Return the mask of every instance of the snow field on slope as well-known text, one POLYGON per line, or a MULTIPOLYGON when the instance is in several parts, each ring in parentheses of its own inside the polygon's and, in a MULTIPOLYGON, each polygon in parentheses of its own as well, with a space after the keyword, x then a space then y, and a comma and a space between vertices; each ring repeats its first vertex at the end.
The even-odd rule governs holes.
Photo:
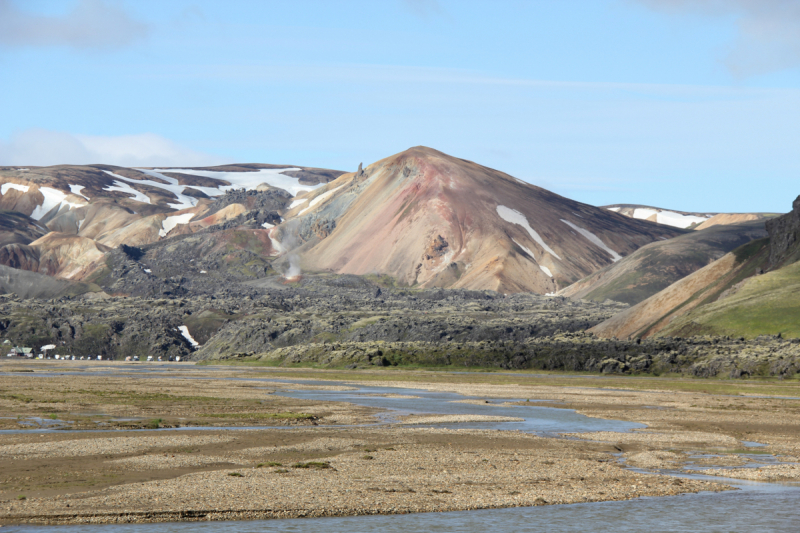
MULTIPOLYGON (((281 173, 289 171, 300 171, 300 168, 292 167, 274 169, 260 169, 254 172, 228 172, 185 169, 156 169, 156 172, 169 172, 193 175, 227 181, 233 185, 220 185, 217 193, 212 195, 219 195, 229 190, 244 188, 250 190, 263 183, 285 190, 294 196, 303 191, 311 191, 323 185, 322 183, 315 185, 301 185, 298 179, 281 173)), ((211 188, 192 187, 203 191, 211 196, 205 189, 216 190, 211 188)))
POLYGON ((702 223, 711 217, 701 217, 689 215, 681 215, 681 214, 669 211, 662 211, 657 214, 657 222, 663 224, 684 229, 696 223, 702 223))
MULTIPOLYGON (((535 256, 533 252, 529 249, 520 243, 515 239, 512 238, 512 241, 525 251, 529 256, 535 260, 535 256)), ((537 263, 537 266, 547 275, 552 278, 553 277, 551 272, 548 268, 537 263)))
POLYGON ((498 205, 496 209, 499 216, 505 221, 522 226, 537 243, 547 252, 561 261, 561 258, 547 245, 536 231, 531 228, 526 217, 520 212, 502 205, 498 205))
POLYGON ((11 189, 17 190, 22 192, 27 193, 29 189, 29 186, 22 185, 11 183, 4 183, 0 188, 0 194, 4 195, 11 189))
POLYGON ((639 219, 647 219, 653 215, 657 215, 658 211, 654 209, 644 208, 636 208, 633 213, 632 218, 639 219))
POLYGON ((90 199, 80 192, 85 188, 85 186, 79 185, 74 185, 70 184, 69 186, 71 193, 84 198, 87 200, 91 200, 90 199))
POLYGON ((308 201, 308 199, 307 198, 303 198, 301 199, 293 200, 289 206, 288 210, 290 210, 308 201))
POLYGON ((169 216, 162 221, 162 228, 159 232, 159 237, 166 237, 167 234, 179 224, 186 224, 194 217, 194 213, 185 213, 185 214, 169 216))
POLYGON ((601 240, 597 236, 591 232, 566 220, 562 219, 560 220, 579 233, 591 242, 604 250, 610 254, 614 263, 623 258, 610 248, 601 240))
POLYGON ((647 219, 653 215, 656 215, 656 222, 662 224, 685 229, 693 224, 703 222, 711 217, 708 216, 699 217, 692 215, 684 215, 675 212, 664 210, 659 210, 647 208, 636 208, 633 214, 633 218, 640 219, 647 219))
POLYGON ((44 197, 43 203, 35 208, 30 217, 38 221, 53 209, 62 205, 62 203, 74 208, 84 207, 85 203, 79 203, 71 202, 66 200, 67 194, 59 190, 48 187, 39 187, 39 191, 44 197))
POLYGON ((331 197, 335 192, 345 186, 340 184, 340 186, 321 194, 315 198, 310 201, 308 207, 307 207, 298 213, 298 217, 302 215, 306 212, 312 209, 317 205, 331 197))
POLYGON ((110 192, 117 191, 133 195, 133 200, 138 202, 150 204, 150 200, 147 195, 136 190, 126 183, 124 181, 129 181, 136 182, 136 180, 129 180, 122 176, 109 171, 103 171, 105 172, 113 177, 125 180, 121 182, 115 179, 113 186, 109 186, 103 189, 110 192))
POLYGON ((512 238, 512 241, 516 244, 535 260, 535 254, 529 249, 520 243, 515 239, 512 238))
MULTIPOLYGON (((196 205, 198 201, 196 198, 188 196, 182 193, 185 186, 179 184, 177 179, 165 176, 153 171, 137 169, 145 174, 161 179, 169 183, 166 184, 150 180, 125 180, 131 183, 137 183, 163 189, 172 193, 177 199, 178 203, 168 203, 169 206, 177 210, 187 209, 196 205)), ((212 197, 211 191, 217 192, 215 188, 206 190, 208 188, 194 187, 199 190, 212 197)))
POLYGON ((200 346, 191 335, 189 331, 187 326, 183 325, 178 328, 183 336, 185 338, 186 338, 193 347, 197 347, 200 346))

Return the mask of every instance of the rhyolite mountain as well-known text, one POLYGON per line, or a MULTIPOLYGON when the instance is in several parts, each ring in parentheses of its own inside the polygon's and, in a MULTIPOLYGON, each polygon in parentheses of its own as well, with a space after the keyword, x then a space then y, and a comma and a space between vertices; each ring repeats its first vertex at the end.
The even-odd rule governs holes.
POLYGON ((681 235, 681 230, 631 218, 565 198, 501 172, 424 147, 415 147, 377 162, 357 172, 347 174, 294 200, 286 214, 287 222, 275 234, 295 241, 302 266, 312 270, 354 274, 386 274, 408 286, 489 289, 504 293, 523 292, 552 293, 629 254, 648 243, 681 235))
POLYGON ((707 213, 689 212, 635 204, 615 204, 602 207, 632 218, 647 220, 670 226, 688 229, 702 230, 718 225, 725 225, 764 219, 773 215, 766 213, 707 213))
POLYGON ((642 338, 653 336, 667 336, 686 337, 696 335, 719 335, 751 338, 761 335, 781 335, 795 338, 800 337, 800 196, 793 202, 793 210, 785 215, 766 221, 767 237, 751 241, 630 308, 594 327, 590 331, 599 337, 642 338))
POLYGON ((754 240, 767 237, 764 220, 732 224, 718 224, 703 230, 694 231, 666 241, 657 241, 644 246, 621 260, 600 270, 560 291, 558 295, 576 299, 587 299, 597 301, 612 300, 634 305, 646 299, 685 277, 710 264, 737 248, 754 240))
MULTIPOLYGON (((108 269, 109 252, 123 245, 137 247, 168 240, 174 236, 199 232, 208 234, 206 228, 226 229, 251 227, 260 234, 261 240, 270 243, 267 228, 281 221, 279 213, 296 193, 313 189, 341 175, 341 171, 292 166, 250 164, 183 169, 135 169, 104 165, 33 167, 1 167, 0 173, 0 264, 70 280, 84 280, 101 275, 108 269)), ((223 237, 208 235, 208 241, 237 239, 229 230, 223 237)), ((266 257, 277 253, 267 248, 266 257)))
POLYGON ((682 230, 623 216, 611 211, 576 202, 495 170, 421 146, 381 160, 354 173, 312 168, 254 164, 204 168, 134 169, 103 165, 0 168, 0 207, 27 217, 16 221, 9 243, 0 248, 0 264, 72 280, 99 284, 115 294, 152 294, 164 288, 164 279, 185 276, 218 276, 218 282, 269 276, 277 270, 291 277, 301 269, 348 274, 387 274, 404 286, 491 289, 504 293, 523 292, 551 293, 625 257, 646 244, 682 235, 682 230), (139 272, 119 265, 146 255, 153 262, 149 267, 142 263, 139 272))

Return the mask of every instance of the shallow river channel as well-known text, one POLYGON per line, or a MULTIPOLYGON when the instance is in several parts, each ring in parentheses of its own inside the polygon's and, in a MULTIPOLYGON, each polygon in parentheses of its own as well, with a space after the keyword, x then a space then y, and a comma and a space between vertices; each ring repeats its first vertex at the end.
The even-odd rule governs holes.
MULTIPOLYGON (((729 483, 741 490, 719 493, 705 493, 624 501, 457 512, 311 519, 292 519, 261 521, 199 522, 88 526, 5 526, 1 531, 16 532, 112 533, 213 532, 238 533, 273 532, 404 532, 413 531, 481 533, 514 531, 601 532, 800 532, 800 486, 705 477, 729 483)), ((549 436, 564 432, 609 431, 627 431, 644 426, 636 423, 590 418, 570 410, 536 406, 504 406, 499 404, 519 399, 493 400, 485 404, 453 403, 466 397, 457 394, 428 392, 423 390, 376 387, 362 387, 349 391, 312 390, 277 392, 287 396, 317 400, 343 401, 368 406, 388 409, 384 421, 391 424, 397 416, 413 414, 470 414, 519 417, 525 421, 517 422, 458 424, 451 427, 518 430, 549 436), (378 396, 385 394, 408 396, 403 398, 378 396)), ((341 383, 303 380, 304 384, 342 385, 341 383)), ((698 477, 676 471, 680 477, 698 477)))

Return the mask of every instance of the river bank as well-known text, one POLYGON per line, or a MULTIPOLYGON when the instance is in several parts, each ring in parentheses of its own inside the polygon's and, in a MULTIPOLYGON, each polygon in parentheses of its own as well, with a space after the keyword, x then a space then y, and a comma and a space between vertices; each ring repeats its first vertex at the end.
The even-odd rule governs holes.
MULTIPOLYGON (((781 455, 786 462, 798 455, 797 401, 666 390, 677 382, 655 380, 650 391, 586 386, 583 379, 571 387, 534 384, 525 375, 448 375, 428 373, 402 373, 396 381, 381 380, 381 390, 366 389, 374 380, 341 380, 326 384, 303 379, 332 377, 324 372, 271 372, 260 369, 150 366, 146 373, 123 363, 79 368, 66 363, 3 375, 0 398, 6 431, 0 434, 0 523, 109 523, 337 516, 462 510, 617 500, 728 489, 725 484, 631 471, 622 462, 651 470, 703 465, 739 468, 755 466, 752 450, 781 455), (528 421, 534 412, 570 413, 569 408, 593 417, 641 422, 649 426, 625 433, 607 431, 544 437, 513 430, 513 423, 492 414, 499 404, 528 421), (384 408, 290 396, 302 394, 357 394, 360 402, 427 402, 429 413, 444 416, 423 395, 431 390, 462 394, 470 401, 450 404, 474 410, 473 418, 450 414, 432 427, 400 425, 419 415, 404 411, 387 418, 384 408), (35 412, 44 421, 48 412, 67 423, 74 412, 84 413, 82 427, 94 427, 94 431, 70 432, 39 429, 10 433, 35 412), (161 420, 160 425, 182 429, 132 430, 102 423, 126 417, 161 420), (249 429, 217 429, 196 425, 209 422, 249 429), (697 453, 722 456, 725 460, 697 459, 697 453), (749 441, 758 441, 768 446, 748 449, 749 441), (304 414, 308 417, 276 417, 281 413, 304 414), (407 389, 417 389, 424 398, 417 399, 407 389)), ((32 369, 4 364, 0 371, 32 369)), ((387 375, 353 373, 368 378, 387 375)))

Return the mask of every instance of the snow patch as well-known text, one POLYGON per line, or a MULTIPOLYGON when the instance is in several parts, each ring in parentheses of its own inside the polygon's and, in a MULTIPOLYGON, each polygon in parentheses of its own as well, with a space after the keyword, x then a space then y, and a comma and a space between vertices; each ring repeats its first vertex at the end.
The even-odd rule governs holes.
POLYGON ((308 198, 305 198, 301 199, 293 200, 289 206, 290 210, 308 201, 308 198))
POLYGON ((77 196, 81 196, 87 200, 91 200, 90 199, 80 192, 85 188, 85 186, 79 185, 74 185, 70 184, 69 186, 71 193, 77 195, 77 196))
POLYGON ((9 189, 12 189, 20 191, 24 193, 27 193, 29 189, 29 186, 22 185, 13 183, 4 183, 0 188, 0 194, 5 195, 9 189))
POLYGON ((638 219, 647 219, 654 215, 657 215, 658 211, 653 209, 645 208, 636 208, 633 213, 633 218, 638 219))
POLYGON ((340 186, 321 194, 310 201, 308 207, 307 207, 298 213, 298 217, 302 215, 313 208, 317 205, 325 201, 332 196, 335 192, 345 186, 340 184, 340 186))
POLYGON ((711 217, 711 215, 696 216, 694 215, 686 215, 671 211, 646 208, 636 208, 633 213, 633 218, 642 219, 647 219, 655 215, 655 221, 660 224, 681 228, 687 228, 693 224, 701 223, 711 217))
POLYGON ((150 273, 152 272, 151 269, 143 269, 144 272, 149 274, 150 273))
POLYGON ((618 212, 622 209, 619 207, 611 207, 607 209, 616 212, 618 212))
POLYGON ((231 172, 185 169, 156 169, 156 172, 172 172, 200 176, 228 182, 232 185, 220 185, 216 190, 216 194, 210 194, 206 191, 207 187, 192 187, 201 190, 210 196, 223 194, 227 190, 244 188, 248 190, 256 189, 258 185, 265 183, 271 186, 283 189, 295 196, 300 192, 313 190, 324 185, 323 183, 315 185, 302 185, 297 178, 282 174, 288 171, 300 171, 300 168, 292 167, 274 169, 261 169, 251 172, 231 172))
POLYGON ((681 215, 681 214, 669 211, 660 211, 657 215, 657 223, 668 225, 673 227, 686 228, 696 223, 701 223, 707 220, 710 217, 706 216, 702 217, 690 215, 681 215))
POLYGON ((82 207, 86 204, 83 204, 72 202, 66 200, 67 194, 59 190, 47 187, 40 187, 39 191, 44 197, 43 203, 35 208, 30 217, 36 220, 39 220, 52 210, 64 204, 68 205, 71 208, 77 208, 82 207))
POLYGON ((185 213, 185 214, 169 216, 162 221, 162 228, 159 232, 159 237, 166 237, 167 234, 179 224, 186 224, 194 217, 194 213, 185 213))
POLYGON ((195 348, 200 346, 191 335, 189 331, 187 326, 183 325, 178 328, 181 332, 182 336, 195 348))
MULTIPOLYGON (((143 169, 136 169, 145 174, 152 176, 167 182, 167 184, 151 180, 134 180, 106 171, 109 174, 126 182, 149 186, 167 191, 175 196, 178 203, 168 203, 169 206, 177 210, 187 209, 196 205, 198 201, 196 198, 185 195, 182 192, 185 187, 179 184, 177 179, 162 175, 157 172, 143 169)), ((192 187, 195 189, 200 190, 209 196, 222 195, 217 189, 202 187, 192 187)))
POLYGON ((266 229, 270 229, 276 226, 268 222, 264 222, 261 226, 266 229))
POLYGON ((532 258, 535 260, 535 256, 533 252, 529 249, 514 239, 512 237, 512 241, 516 244, 522 249, 532 258))
POLYGON ((587 239, 610 254, 614 263, 623 258, 610 248, 598 238, 595 234, 568 221, 563 219, 560 220, 568 225, 587 239))
MULTIPOLYGON (((113 185, 105 188, 103 190, 111 192, 116 191, 122 192, 133 196, 132 200, 143 203, 151 204, 150 200, 147 195, 136 190, 126 183, 115 180, 113 185)), ((108 171, 104 171, 113 176, 123 178, 119 176, 108 171)))
POLYGON ((511 223, 517 224, 523 227, 536 242, 547 252, 561 261, 561 258, 547 245, 536 231, 532 229, 528 222, 526 217, 521 213, 515 210, 499 204, 496 208, 499 216, 504 220, 511 223))
POLYGON ((203 270, 201 270, 200 273, 203 274, 207 274, 207 271, 203 270))
POLYGON ((539 265, 539 268, 547 275, 551 278, 553 278, 552 272, 546 267, 542 265, 539 265))

